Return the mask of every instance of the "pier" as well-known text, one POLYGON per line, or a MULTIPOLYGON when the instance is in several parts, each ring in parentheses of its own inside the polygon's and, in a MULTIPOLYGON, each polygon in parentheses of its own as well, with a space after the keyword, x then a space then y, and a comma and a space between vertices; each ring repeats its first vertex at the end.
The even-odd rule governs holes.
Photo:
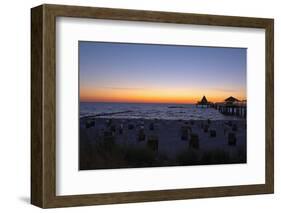
POLYGON ((217 110, 221 113, 225 115, 234 116, 245 118, 246 118, 247 114, 247 104, 246 100, 243 100, 241 101, 231 96, 223 101, 224 102, 218 102, 214 103, 208 102, 205 96, 204 96, 202 100, 199 102, 198 102, 196 106, 202 106, 209 107, 213 108, 217 110))
POLYGON ((247 109, 246 104, 242 103, 235 103, 231 104, 223 103, 215 103, 214 105, 213 103, 213 108, 217 109, 220 112, 225 115, 230 115, 240 117, 246 118, 247 114, 247 109))
POLYGON ((246 100, 240 101, 237 99, 231 96, 230 97, 224 100, 224 102, 218 103, 214 103, 212 106, 220 112, 225 115, 229 115, 234 116, 246 118, 247 114, 247 107, 246 100))

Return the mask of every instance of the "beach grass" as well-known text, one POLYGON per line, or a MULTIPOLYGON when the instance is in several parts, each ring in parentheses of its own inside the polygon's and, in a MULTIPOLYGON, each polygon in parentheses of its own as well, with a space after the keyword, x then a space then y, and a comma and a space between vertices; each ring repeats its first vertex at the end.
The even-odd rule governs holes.
POLYGON ((80 162, 79 166, 81 170, 88 169, 97 169, 120 168, 129 168, 148 167, 157 165, 157 155, 151 148, 147 147, 139 147, 131 145, 123 144, 118 144, 114 142, 114 137, 104 137, 102 140, 94 144, 88 144, 85 146, 80 147, 81 152, 80 158, 80 162))
MULTIPOLYGON (((94 126, 91 122, 91 127, 80 128, 79 159, 79 170, 105 169, 132 168, 175 166, 208 165, 219 164, 246 163, 246 146, 239 142, 239 127, 236 132, 231 128, 225 133, 224 128, 216 128, 216 122, 206 122, 193 121, 193 125, 183 121, 147 121, 131 120, 126 123, 124 121, 111 119, 96 119, 94 126), (175 154, 171 156, 170 149, 177 145, 183 144, 182 148, 177 150, 175 154), (170 125, 175 129, 170 132, 163 132, 162 128, 170 125), (219 138, 225 138, 225 144, 218 145, 219 138), (158 128, 151 130, 151 123, 158 128), (169 142, 169 137, 176 140, 175 142, 169 142), (165 144, 171 147, 162 150, 165 144), (166 134, 168 137, 161 137, 161 134, 166 134), (119 131, 122 125, 122 135, 119 131), (205 148, 208 143, 211 148, 205 148), (204 132, 207 125, 208 131, 204 132), (123 129, 123 124, 127 127, 123 129), (170 133, 175 135, 171 137, 170 133)), ((231 122, 221 122, 221 126, 236 126, 231 122)))

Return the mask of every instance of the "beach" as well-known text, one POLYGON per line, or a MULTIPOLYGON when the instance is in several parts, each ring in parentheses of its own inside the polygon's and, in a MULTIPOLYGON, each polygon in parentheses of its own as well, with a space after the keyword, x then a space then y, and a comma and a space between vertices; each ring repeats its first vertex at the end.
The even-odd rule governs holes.
POLYGON ((150 167, 203 165, 218 164, 246 163, 246 120, 232 117, 227 117, 223 120, 205 119, 158 119, 130 118, 113 113, 109 115, 91 116, 80 117, 79 146, 79 170, 102 169, 129 168, 150 167))

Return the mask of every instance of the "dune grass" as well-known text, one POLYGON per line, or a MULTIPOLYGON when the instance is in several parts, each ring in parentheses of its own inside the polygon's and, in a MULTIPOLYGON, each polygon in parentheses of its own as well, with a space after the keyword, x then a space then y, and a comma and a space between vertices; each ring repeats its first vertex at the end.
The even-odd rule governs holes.
MULTIPOLYGON (((79 170, 104 169, 129 168, 156 167, 169 166, 207 165, 214 164, 246 163, 246 147, 239 147, 236 143, 236 135, 235 131, 229 133, 226 137, 232 150, 237 150, 234 152, 228 152, 230 150, 216 149, 205 151, 199 144, 199 140, 198 135, 187 130, 193 124, 186 123, 187 127, 180 130, 181 132, 188 133, 183 139, 188 141, 185 148, 175 156, 170 158, 164 153, 160 151, 159 140, 157 137, 153 137, 144 134, 144 130, 139 130, 136 136, 139 143, 133 144, 129 141, 121 143, 117 143, 115 138, 118 134, 123 134, 123 127, 121 133, 119 127, 112 124, 111 120, 108 120, 107 130, 98 132, 95 133, 95 138, 91 139, 87 131, 95 131, 94 128, 90 130, 86 127, 85 129, 81 128, 80 130, 79 157, 79 170)), ((217 137, 216 132, 212 132, 208 125, 202 124, 205 129, 205 126, 210 137, 217 137)), ((128 129, 125 131, 134 131, 137 127, 128 125, 128 129)), ((96 124, 94 123, 89 123, 90 128, 96 124)), ((231 122, 226 124, 233 126, 231 122)), ((152 131, 149 127, 149 132, 152 131)))
POLYGON ((160 154, 156 151, 147 147, 142 147, 131 145, 116 144, 113 137, 107 136, 97 143, 93 144, 88 144, 80 147, 80 163, 79 161, 80 170, 101 169, 128 168, 154 167, 169 166, 203 165, 218 164, 241 163, 246 162, 246 153, 244 150, 240 150, 238 156, 232 156, 226 151, 219 149, 203 152, 200 150, 191 148, 187 148, 178 154, 175 159, 170 159, 164 154, 160 154))
POLYGON ((81 170, 90 169, 98 169, 121 168, 130 168, 149 167, 157 165, 158 156, 156 152, 151 149, 147 147, 140 147, 132 145, 120 144, 115 143, 114 137, 112 136, 103 137, 103 138, 97 142, 93 144, 89 143, 80 146, 80 157, 79 166, 81 170))

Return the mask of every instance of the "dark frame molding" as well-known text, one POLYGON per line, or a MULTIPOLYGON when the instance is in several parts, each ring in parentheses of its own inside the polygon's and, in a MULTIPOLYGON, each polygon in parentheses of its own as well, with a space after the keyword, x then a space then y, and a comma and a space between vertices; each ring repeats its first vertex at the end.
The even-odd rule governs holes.
POLYGON ((46 208, 91 205, 123 203, 155 201, 172 200, 226 196, 249 195, 274 193, 274 19, 242 17, 194 14, 163 12, 134 10, 102 8, 56 5, 51 5, 45 4, 31 9, 31 203, 39 207, 46 208), (55 39, 56 35, 56 17, 60 16, 67 17, 138 21, 165 23, 190 24, 202 25, 223 26, 255 28, 260 28, 265 29, 266 35, 266 118, 266 135, 265 140, 266 144, 265 155, 266 153, 265 184, 252 185, 230 186, 184 189, 131 192, 60 196, 56 196, 56 91, 56 56, 56 43, 55 39))

